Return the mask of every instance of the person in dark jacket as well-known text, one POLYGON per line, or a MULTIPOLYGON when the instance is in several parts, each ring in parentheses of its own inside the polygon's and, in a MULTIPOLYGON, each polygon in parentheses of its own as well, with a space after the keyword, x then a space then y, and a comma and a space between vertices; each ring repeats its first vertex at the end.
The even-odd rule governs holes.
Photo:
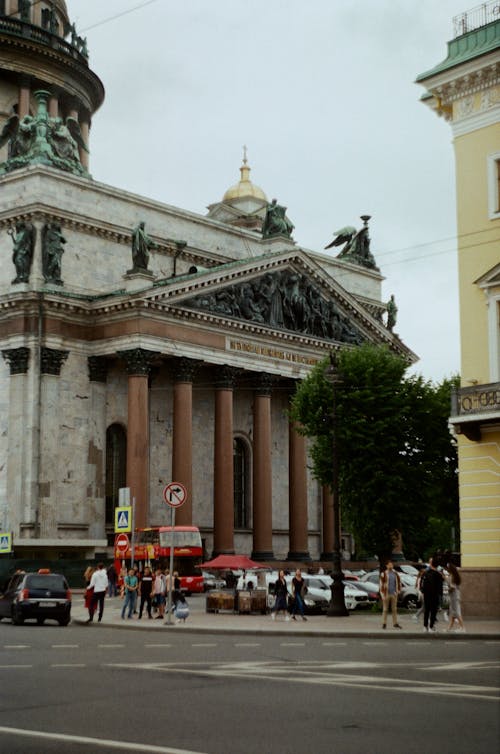
POLYGON ((442 575, 437 569, 431 557, 429 563, 429 567, 423 575, 421 580, 420 585, 424 600, 424 632, 435 632, 435 627, 436 617, 443 589, 443 579, 442 575))
POLYGON ((287 599, 288 595, 288 588, 284 571, 280 569, 279 576, 274 586, 275 598, 275 603, 271 610, 271 618, 274 620, 280 611, 283 611, 286 621, 290 620, 288 613, 287 599))

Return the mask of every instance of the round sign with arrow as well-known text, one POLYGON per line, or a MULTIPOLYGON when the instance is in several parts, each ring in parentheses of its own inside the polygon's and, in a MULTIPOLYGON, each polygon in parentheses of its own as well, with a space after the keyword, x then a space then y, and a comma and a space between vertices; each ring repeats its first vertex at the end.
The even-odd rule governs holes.
POLYGON ((175 482, 171 482, 166 485, 163 491, 163 499, 171 508, 178 508, 183 505, 187 497, 187 492, 186 488, 183 484, 175 482))

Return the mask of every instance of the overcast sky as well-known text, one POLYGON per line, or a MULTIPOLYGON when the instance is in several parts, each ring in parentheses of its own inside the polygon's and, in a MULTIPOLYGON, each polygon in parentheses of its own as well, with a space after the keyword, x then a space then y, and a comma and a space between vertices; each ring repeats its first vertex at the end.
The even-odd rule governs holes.
POLYGON ((298 245, 321 252, 336 230, 346 225, 361 226, 360 215, 369 214, 373 253, 384 277, 384 301, 394 292, 399 310, 396 332, 421 359, 412 371, 436 382, 459 371, 459 341, 456 242, 454 157, 450 125, 418 101, 425 90, 413 81, 446 57, 446 44, 453 36, 452 17, 473 7, 462 0, 151 0, 67 0, 68 11, 80 34, 87 36, 91 66, 104 83, 107 99, 92 121, 90 170, 96 180, 205 215, 207 205, 220 200, 228 187, 238 182, 243 144, 247 144, 252 181, 287 207, 298 245))

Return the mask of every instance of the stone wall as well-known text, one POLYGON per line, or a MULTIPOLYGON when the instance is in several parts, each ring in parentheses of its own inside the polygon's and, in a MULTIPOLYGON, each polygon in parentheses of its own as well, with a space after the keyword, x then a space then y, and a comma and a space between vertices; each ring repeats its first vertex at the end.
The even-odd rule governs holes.
POLYGON ((459 570, 462 578, 461 590, 462 606, 465 624, 468 617, 491 617, 500 618, 500 568, 463 568, 459 570))

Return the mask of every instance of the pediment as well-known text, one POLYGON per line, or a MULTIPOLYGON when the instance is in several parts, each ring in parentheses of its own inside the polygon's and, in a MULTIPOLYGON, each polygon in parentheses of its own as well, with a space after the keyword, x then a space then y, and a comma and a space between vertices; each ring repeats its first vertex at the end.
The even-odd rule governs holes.
POLYGON ((284 333, 289 340, 294 336, 355 345, 367 342, 387 344, 414 362, 415 357, 396 336, 389 332, 378 317, 351 294, 303 251, 297 250, 292 253, 286 251, 224 265, 185 277, 181 280, 169 282, 168 289, 155 297, 176 308, 207 316, 221 324, 244 323, 258 329, 272 330, 277 336, 284 333))
POLYGON ((483 289, 487 289, 494 288, 500 286, 500 264, 497 264, 490 270, 475 281, 478 286, 483 289))

